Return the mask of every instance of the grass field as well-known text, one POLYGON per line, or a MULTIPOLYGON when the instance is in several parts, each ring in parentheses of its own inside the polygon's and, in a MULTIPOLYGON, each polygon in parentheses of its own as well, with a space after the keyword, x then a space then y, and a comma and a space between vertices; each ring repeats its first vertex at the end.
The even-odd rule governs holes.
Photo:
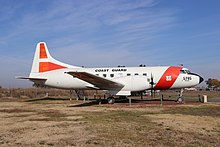
POLYGON ((220 146, 220 104, 216 104, 180 105, 167 105, 162 107, 159 105, 150 106, 126 105, 115 104, 117 105, 109 105, 105 104, 99 105, 82 105, 83 101, 70 101, 66 99, 58 98, 32 99, 2 98, 0 100, 0 146, 220 146))

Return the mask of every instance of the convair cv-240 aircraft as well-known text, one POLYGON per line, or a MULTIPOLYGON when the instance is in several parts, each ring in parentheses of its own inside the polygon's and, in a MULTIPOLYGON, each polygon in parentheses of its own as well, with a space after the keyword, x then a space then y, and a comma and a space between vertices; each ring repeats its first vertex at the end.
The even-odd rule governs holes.
POLYGON ((131 95, 131 92, 141 91, 148 90, 159 90, 176 89, 180 89, 194 86, 202 82, 203 78, 197 74, 191 73, 188 69, 181 66, 167 66, 145 67, 116 67, 94 68, 85 68, 71 65, 63 63, 54 59, 50 54, 47 47, 45 42, 41 42, 37 44, 31 71, 29 77, 18 77, 21 79, 27 79, 37 84, 43 85, 56 88, 74 90, 86 90, 90 89, 101 90, 108 90, 111 96, 127 96, 131 95))

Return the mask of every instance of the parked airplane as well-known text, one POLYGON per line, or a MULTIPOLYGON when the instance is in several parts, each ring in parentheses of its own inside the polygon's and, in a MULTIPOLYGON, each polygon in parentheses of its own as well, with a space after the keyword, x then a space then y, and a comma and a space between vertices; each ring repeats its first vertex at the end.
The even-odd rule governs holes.
POLYGON ((148 90, 159 90, 176 89, 180 89, 194 86, 202 82, 203 78, 197 74, 191 73, 188 69, 181 66, 167 66, 145 67, 116 67, 94 68, 85 68, 71 65, 63 63, 54 59, 50 54, 47 47, 45 42, 39 42, 37 45, 33 62, 31 72, 29 77, 17 77, 20 79, 27 79, 39 85, 43 85, 56 88, 74 90, 84 90, 88 89, 103 90, 108 90, 111 96, 109 99, 109 103, 114 101, 114 96, 127 96, 131 95, 131 92, 141 91, 148 90))

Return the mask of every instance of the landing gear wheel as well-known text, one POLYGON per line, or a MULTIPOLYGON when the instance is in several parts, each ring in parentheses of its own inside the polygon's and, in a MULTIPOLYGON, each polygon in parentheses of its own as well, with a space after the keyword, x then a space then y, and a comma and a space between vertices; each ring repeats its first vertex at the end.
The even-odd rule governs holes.
POLYGON ((108 99, 107 97, 108 104, 114 104, 115 100, 114 97, 109 97, 108 99))
POLYGON ((180 97, 177 99, 177 103, 183 103, 183 99, 184 98, 180 97))

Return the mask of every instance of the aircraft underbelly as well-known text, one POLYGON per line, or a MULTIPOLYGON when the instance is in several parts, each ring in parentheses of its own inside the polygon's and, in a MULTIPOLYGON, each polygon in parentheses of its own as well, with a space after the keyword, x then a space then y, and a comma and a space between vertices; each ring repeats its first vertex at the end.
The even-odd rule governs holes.
POLYGON ((55 76, 48 78, 48 79, 45 83, 45 85, 58 88, 75 89, 90 89, 85 86, 89 84, 88 83, 81 80, 77 78, 73 78, 73 77, 68 75, 64 75, 60 77, 56 76, 55 76))

